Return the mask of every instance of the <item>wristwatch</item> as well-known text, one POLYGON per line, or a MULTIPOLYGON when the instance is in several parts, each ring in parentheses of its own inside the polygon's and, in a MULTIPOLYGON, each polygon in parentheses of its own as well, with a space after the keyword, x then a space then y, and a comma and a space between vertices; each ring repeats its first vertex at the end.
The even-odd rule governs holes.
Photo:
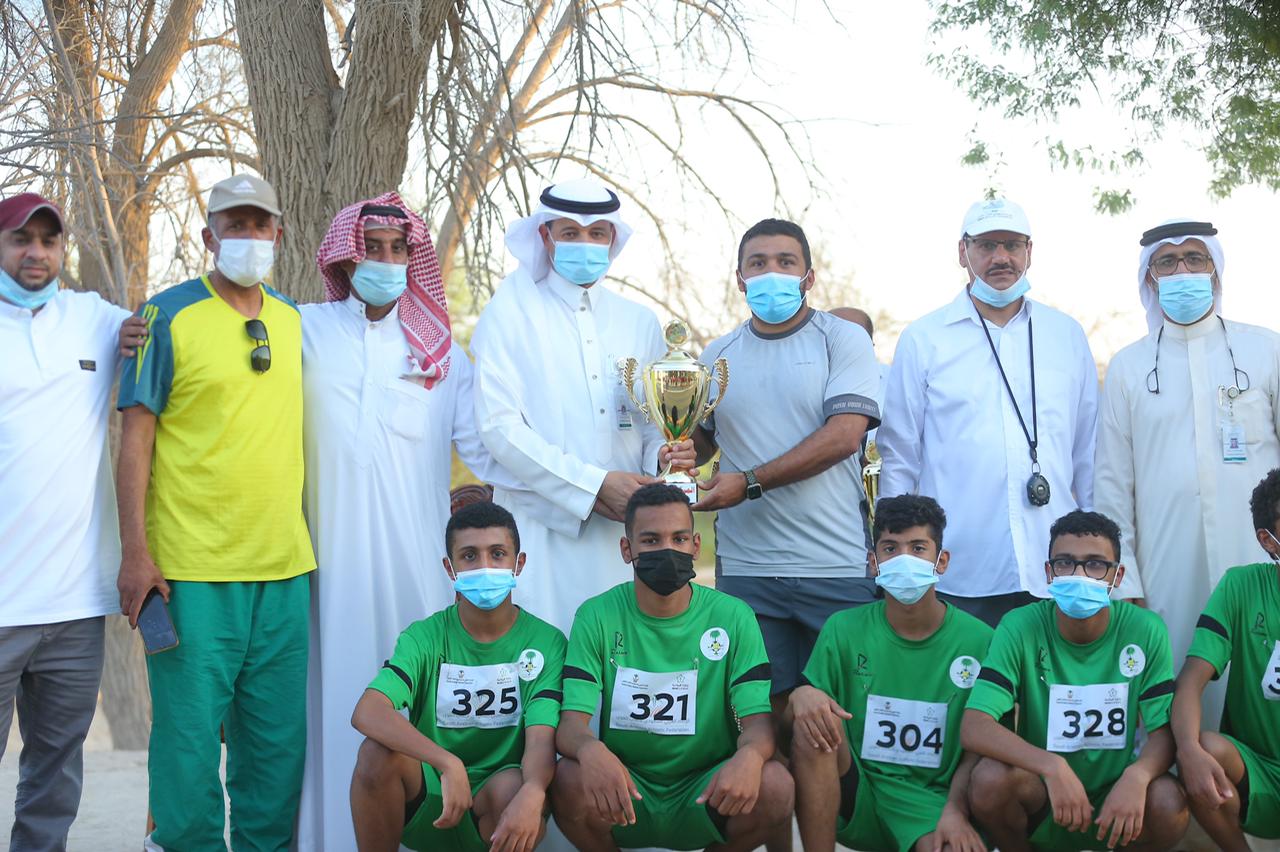
POLYGON ((757 499, 763 496, 764 490, 762 486, 755 475, 753 470, 743 471, 746 482, 746 493, 747 499, 752 500, 757 499))

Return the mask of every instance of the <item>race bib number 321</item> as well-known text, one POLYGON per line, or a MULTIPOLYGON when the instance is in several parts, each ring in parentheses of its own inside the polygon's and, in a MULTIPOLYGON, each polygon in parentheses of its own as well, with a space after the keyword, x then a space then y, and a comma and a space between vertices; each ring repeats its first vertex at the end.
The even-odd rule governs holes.
POLYGON ((1096 749, 1125 749, 1128 741, 1128 683, 1121 683, 1084 685, 1055 685, 1051 687, 1048 716, 1047 751, 1065 753, 1096 749))
POLYGON ((441 728, 501 728, 519 725, 521 717, 521 699, 516 665, 512 663, 473 666, 441 663, 437 689, 436 722, 441 728))
POLYGON ((944 736, 947 720, 947 707, 946 703, 918 701, 868 694, 861 753, 863 759, 917 767, 936 768, 941 766, 944 736))
POLYGON ((697 670, 665 673, 655 673, 619 666, 613 687, 609 722, 611 729, 639 731, 663 735, 694 735, 696 723, 697 670))

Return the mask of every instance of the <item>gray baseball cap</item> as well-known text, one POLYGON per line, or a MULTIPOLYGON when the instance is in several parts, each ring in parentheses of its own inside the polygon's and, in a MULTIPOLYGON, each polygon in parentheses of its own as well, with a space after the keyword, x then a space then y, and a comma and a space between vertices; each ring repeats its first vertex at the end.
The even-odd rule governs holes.
POLYGON ((253 175, 243 174, 230 177, 220 181, 211 188, 207 211, 211 214, 240 206, 251 206, 256 207, 278 217, 282 215, 276 193, 272 186, 264 180, 253 175))

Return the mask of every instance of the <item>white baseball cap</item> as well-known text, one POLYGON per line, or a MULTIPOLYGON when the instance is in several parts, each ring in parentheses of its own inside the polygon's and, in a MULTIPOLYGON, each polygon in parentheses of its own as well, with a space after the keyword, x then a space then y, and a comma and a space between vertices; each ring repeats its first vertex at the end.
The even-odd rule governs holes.
POLYGON ((1025 213, 1019 205, 1005 199, 993 199, 974 203, 965 214, 962 227, 961 237, 976 236, 996 231, 1007 231, 1024 235, 1029 238, 1031 234, 1029 222, 1025 213))

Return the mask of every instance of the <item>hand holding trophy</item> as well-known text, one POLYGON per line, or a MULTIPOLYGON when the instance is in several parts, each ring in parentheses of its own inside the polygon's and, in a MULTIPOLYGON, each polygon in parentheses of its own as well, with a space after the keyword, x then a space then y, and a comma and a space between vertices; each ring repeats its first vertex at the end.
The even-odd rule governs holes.
MULTIPOLYGON (((635 395, 634 385, 639 364, 636 358, 627 358, 623 363, 621 378, 628 395, 638 410, 661 430, 669 446, 691 437, 699 424, 713 412, 723 398, 728 384, 728 364, 724 358, 717 359, 712 370, 700 363, 689 353, 681 348, 689 338, 688 327, 681 320, 673 320, 665 326, 664 334, 669 350, 663 358, 644 367, 641 376, 643 388, 642 399, 635 395), (714 400, 710 399, 711 381, 717 373, 718 394, 714 400)), ((669 464, 660 476, 668 483, 680 488, 692 504, 697 501, 697 485, 689 471, 675 470, 669 464)))

